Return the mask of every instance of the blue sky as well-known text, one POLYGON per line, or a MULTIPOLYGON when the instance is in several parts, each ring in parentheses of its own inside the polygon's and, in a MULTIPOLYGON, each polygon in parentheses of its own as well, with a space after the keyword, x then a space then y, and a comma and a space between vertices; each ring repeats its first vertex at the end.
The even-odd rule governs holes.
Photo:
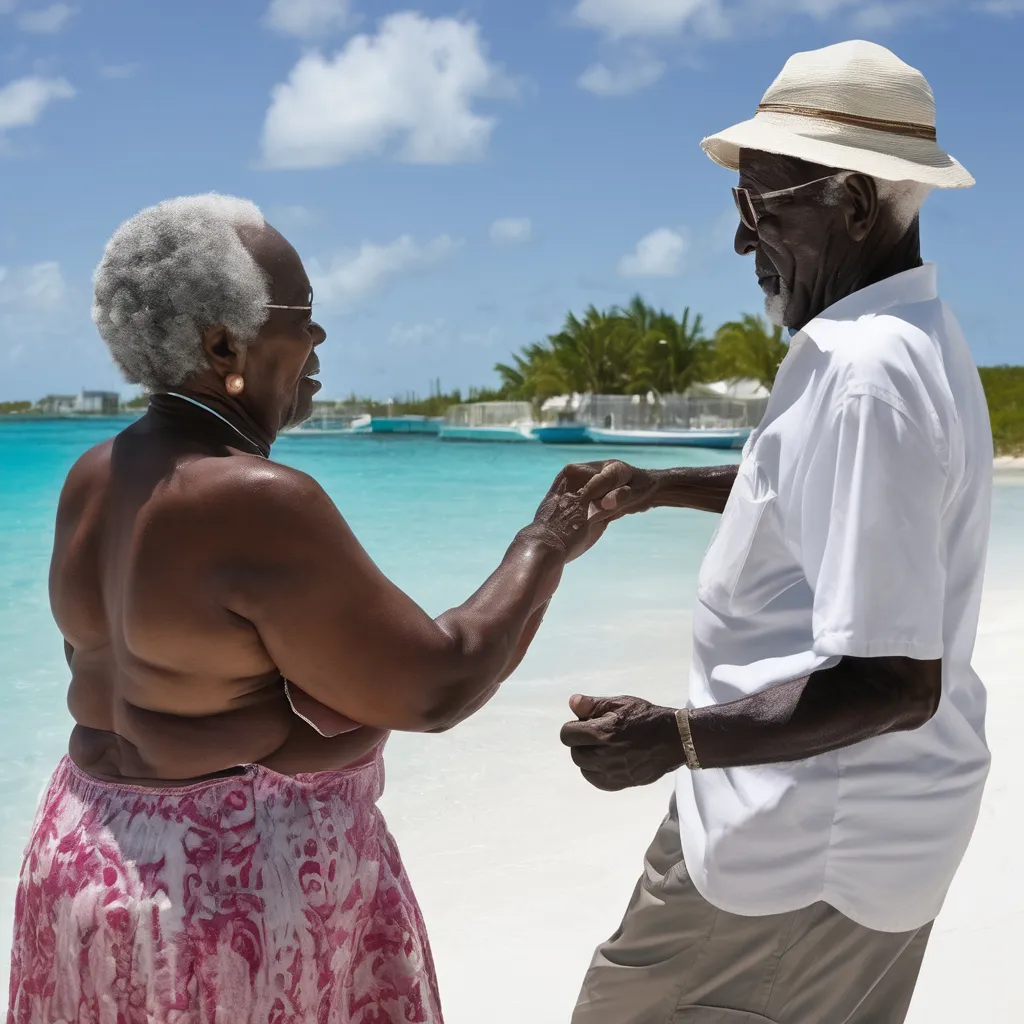
POLYGON ((939 262, 941 289, 959 313, 979 363, 1022 362, 1018 241, 1024 231, 1021 54, 1024 41, 1024 0, 471 0, 425 0, 410 7, 383 0, 69 0, 0 0, 0 400, 121 384, 89 319, 90 277, 105 242, 116 225, 145 205, 176 195, 215 190, 252 198, 294 242, 312 272, 328 341, 321 351, 326 395, 425 393, 438 376, 445 388, 493 382, 492 364, 557 328, 567 310, 626 301, 634 292, 677 313, 688 304, 712 325, 761 306, 750 263, 732 254, 731 176, 701 155, 700 137, 747 117, 790 53, 854 37, 880 41, 926 73, 937 95, 940 141, 977 176, 976 189, 929 198, 924 217, 925 256, 939 262))

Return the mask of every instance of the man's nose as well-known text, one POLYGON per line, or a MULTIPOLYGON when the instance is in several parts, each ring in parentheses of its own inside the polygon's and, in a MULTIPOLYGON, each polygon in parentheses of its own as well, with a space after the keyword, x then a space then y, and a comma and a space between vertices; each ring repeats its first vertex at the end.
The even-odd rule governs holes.
POLYGON ((323 343, 326 339, 326 332, 322 326, 317 322, 313 322, 311 326, 312 330, 311 331, 314 346, 317 346, 323 343))
POLYGON ((752 254, 756 249, 758 241, 758 236, 756 232, 750 228, 741 220, 737 229, 734 241, 734 246, 735 252, 739 255, 744 256, 752 254))

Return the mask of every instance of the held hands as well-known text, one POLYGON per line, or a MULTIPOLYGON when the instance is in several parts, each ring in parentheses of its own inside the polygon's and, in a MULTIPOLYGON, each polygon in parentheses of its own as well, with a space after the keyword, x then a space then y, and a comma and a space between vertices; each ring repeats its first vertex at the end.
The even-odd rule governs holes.
POLYGON ((600 522, 609 522, 629 514, 646 511, 653 507, 658 485, 657 472, 634 467, 617 460, 579 464, 567 466, 562 475, 571 481, 580 494, 581 500, 588 503, 590 516, 600 522))
POLYGON ((570 699, 570 707, 579 720, 567 723, 561 730, 561 742, 570 748, 572 759, 586 780, 600 790, 611 792, 652 784, 684 764, 686 758, 673 709, 657 706, 639 698, 628 696, 604 699, 576 695, 570 699))
POLYGON ((555 536, 564 547, 567 562, 577 558, 595 544, 610 522, 632 512, 645 511, 651 507, 656 489, 656 478, 651 472, 634 468, 618 461, 568 465, 557 477, 535 516, 534 525, 545 529, 555 536))

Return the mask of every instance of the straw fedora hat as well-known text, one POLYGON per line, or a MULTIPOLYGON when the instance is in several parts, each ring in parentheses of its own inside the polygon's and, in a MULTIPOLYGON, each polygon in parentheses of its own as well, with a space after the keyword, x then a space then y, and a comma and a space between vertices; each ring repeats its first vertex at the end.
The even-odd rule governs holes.
POLYGON ((882 46, 867 41, 849 41, 792 56, 764 96, 753 118, 703 140, 702 147, 711 159, 730 170, 738 170, 741 148, 793 157, 824 166, 863 173, 883 180, 915 182, 935 188, 966 188, 976 183, 973 177, 937 144, 934 94, 925 77, 882 46))

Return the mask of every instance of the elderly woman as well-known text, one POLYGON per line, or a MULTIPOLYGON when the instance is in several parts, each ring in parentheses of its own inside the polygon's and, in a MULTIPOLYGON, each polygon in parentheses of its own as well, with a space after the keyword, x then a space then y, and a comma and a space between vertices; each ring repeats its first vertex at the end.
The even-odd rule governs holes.
POLYGON ((316 481, 267 458, 276 433, 310 415, 325 332, 312 318, 310 282, 294 249, 249 202, 213 195, 167 201, 128 220, 111 239, 95 278, 94 320, 122 372, 153 395, 145 417, 82 457, 68 476, 59 504, 50 582, 53 615, 63 635, 71 674, 69 706, 77 724, 38 811, 17 894, 9 1021, 114 1024, 226 1022, 441 1022, 427 933, 400 858, 376 805, 383 784, 382 749, 389 731, 444 732, 480 709, 521 661, 567 563, 599 535, 563 474, 489 579, 464 604, 433 620, 381 574, 316 481))

